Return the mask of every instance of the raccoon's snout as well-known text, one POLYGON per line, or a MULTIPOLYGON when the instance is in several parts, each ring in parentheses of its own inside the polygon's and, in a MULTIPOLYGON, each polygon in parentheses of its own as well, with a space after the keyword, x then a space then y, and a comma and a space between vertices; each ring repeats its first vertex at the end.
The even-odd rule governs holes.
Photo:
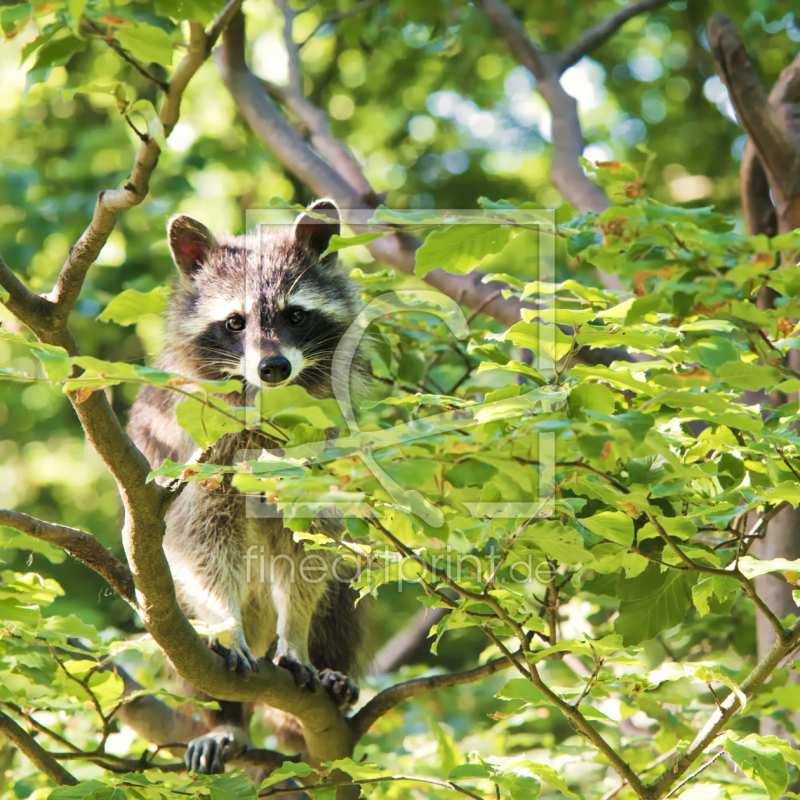
POLYGON ((261 380, 266 383, 273 384, 281 383, 290 377, 292 370, 292 366, 289 360, 281 355, 261 360, 258 370, 261 380))

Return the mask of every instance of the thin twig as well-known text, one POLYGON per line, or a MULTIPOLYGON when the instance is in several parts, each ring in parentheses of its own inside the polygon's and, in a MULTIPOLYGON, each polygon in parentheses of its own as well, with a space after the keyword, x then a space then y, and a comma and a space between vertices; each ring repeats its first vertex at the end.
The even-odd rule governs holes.
POLYGON ((616 13, 603 20, 584 34, 580 39, 568 47, 558 55, 556 60, 557 68, 561 73, 603 44, 609 39, 630 19, 640 14, 667 4, 668 0, 641 0, 641 2, 630 3, 616 13))
POLYGON ((666 800, 673 795, 680 789, 713 764, 718 759, 723 756, 725 751, 722 750, 714 756, 707 762, 688 776, 678 784, 665 796, 664 800, 666 800))
MULTIPOLYGON (((485 800, 481 796, 451 781, 442 781, 431 778, 401 775, 394 775, 357 781, 341 782, 324 782, 302 787, 302 792, 311 792, 321 789, 330 789, 334 786, 355 786, 384 783, 389 782, 408 781, 421 783, 446 789, 450 789, 475 800, 485 800)), ((297 786, 292 788, 271 788, 263 790, 258 793, 258 797, 267 797, 298 792, 297 786)))
POLYGON ((114 39, 107 30, 105 34, 90 18, 86 17, 88 24, 108 46, 124 60, 132 66, 144 77, 158 87, 161 91, 166 93, 169 89, 169 84, 156 77, 126 53, 114 39))
POLYGON ((368 9, 385 1, 383 0, 363 0, 351 8, 343 11, 335 12, 323 18, 310 34, 303 41, 298 47, 303 48, 313 36, 326 26, 334 24, 350 17, 355 16, 368 9))

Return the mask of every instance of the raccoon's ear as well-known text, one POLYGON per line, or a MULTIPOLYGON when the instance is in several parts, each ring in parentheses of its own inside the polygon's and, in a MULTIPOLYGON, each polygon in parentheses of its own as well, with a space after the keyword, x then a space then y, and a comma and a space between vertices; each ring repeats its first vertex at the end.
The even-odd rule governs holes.
POLYGON ((205 263, 210 253, 218 246, 214 235, 201 223, 185 215, 177 215, 170 219, 167 228, 169 246, 174 260, 181 273, 190 277, 205 263))
MULTIPOLYGON (((293 229, 295 240, 303 245, 317 255, 323 253, 327 248, 333 235, 340 235, 341 229, 339 210, 333 201, 329 199, 322 199, 311 204, 307 210, 312 211, 317 215, 324 214, 327 220, 305 214, 301 214, 294 223, 293 229)), ((325 259, 325 263, 331 263, 336 260, 336 254, 333 253, 325 259)))

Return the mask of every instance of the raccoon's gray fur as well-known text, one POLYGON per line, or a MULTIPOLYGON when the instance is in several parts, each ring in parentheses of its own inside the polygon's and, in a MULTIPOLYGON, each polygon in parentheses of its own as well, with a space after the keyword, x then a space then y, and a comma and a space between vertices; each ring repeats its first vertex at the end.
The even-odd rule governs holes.
MULTIPOLYGON (((321 259, 332 235, 340 232, 338 209, 325 199, 308 208, 329 217, 327 222, 303 213, 290 229, 260 231, 249 236, 216 238, 202 224, 182 215, 170 220, 167 239, 179 272, 167 317, 166 344, 157 364, 161 369, 197 379, 241 378, 244 391, 225 397, 231 405, 248 405, 260 389, 294 383, 318 398, 331 397, 331 363, 335 347, 359 311, 356 288, 337 266, 335 254, 321 259)), ((211 643, 229 665, 247 677, 278 636, 276 663, 291 670, 298 684, 316 690, 325 685, 345 704, 354 701, 358 691, 347 677, 356 674, 363 631, 361 612, 354 607, 355 592, 328 571, 326 579, 313 583, 302 579, 295 567, 305 554, 279 519, 248 519, 243 499, 225 485, 211 493, 190 482, 168 512, 164 546, 181 604, 188 616, 212 624, 240 622, 232 648, 211 643), (248 584, 247 550, 267 560, 265 571, 252 564, 248 584)), ((149 386, 143 389, 132 409, 129 432, 154 469, 166 459, 185 464, 198 448, 175 420, 179 394, 149 386)), ((186 764, 199 773, 223 771, 225 757, 245 742, 247 717, 240 705, 225 702, 213 721, 219 728, 189 744, 186 764)), ((258 431, 226 435, 214 446, 213 463, 230 464, 239 449, 277 446, 258 431)), ((278 722, 291 746, 300 749, 303 741, 292 735, 292 725, 278 722)))

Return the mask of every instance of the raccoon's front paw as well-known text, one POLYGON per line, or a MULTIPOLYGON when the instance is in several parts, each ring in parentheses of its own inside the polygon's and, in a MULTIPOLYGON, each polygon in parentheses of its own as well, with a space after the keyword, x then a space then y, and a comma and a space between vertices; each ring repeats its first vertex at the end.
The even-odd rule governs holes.
POLYGON ((306 687, 313 693, 317 692, 320 686, 320 679, 316 669, 312 665, 303 663, 295 659, 288 655, 281 655, 275 661, 276 665, 291 672, 298 687, 306 687))
POLYGON ((184 760, 187 769, 200 774, 222 774, 225 770, 225 764, 227 760, 241 752, 246 746, 235 730, 221 730, 209 733, 195 739, 188 744, 184 760))
POLYGON ((227 647, 221 644, 218 639, 212 639, 209 644, 210 648, 215 652, 222 656, 226 663, 227 668, 232 671, 237 671, 244 679, 248 679, 253 672, 258 672, 259 669, 257 661, 243 641, 235 647, 227 647))
POLYGON ((359 693, 359 689, 351 679, 342 673, 331 669, 325 669, 320 671, 319 676, 322 686, 330 692, 341 707, 353 705, 358 701, 359 693))

